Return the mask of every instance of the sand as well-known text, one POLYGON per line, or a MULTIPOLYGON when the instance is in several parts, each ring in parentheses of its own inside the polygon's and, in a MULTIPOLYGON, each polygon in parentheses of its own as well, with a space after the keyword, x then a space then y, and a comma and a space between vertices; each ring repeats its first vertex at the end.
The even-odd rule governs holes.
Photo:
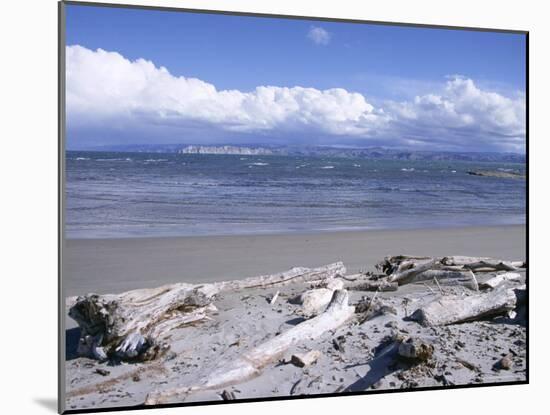
POLYGON ((342 260, 351 274, 371 267, 385 256, 401 253, 436 256, 451 255, 460 255, 525 258, 525 226, 502 226, 412 230, 381 230, 300 234, 219 236, 166 238, 100 239, 67 240, 65 248, 64 267, 64 285, 66 297, 92 292, 103 293, 116 293, 138 288, 154 287, 173 282, 210 282, 236 279, 278 272, 297 266, 314 267, 342 260))
MULTIPOLYGON (((409 284, 394 292, 378 293, 376 299, 393 310, 361 323, 361 315, 334 331, 327 332, 317 339, 304 341, 286 351, 279 361, 267 366, 259 377, 224 389, 237 399, 343 392, 351 392, 520 381, 526 381, 526 332, 525 309, 520 306, 516 317, 505 316, 444 327, 424 327, 406 318, 417 308, 442 294, 435 285, 409 284), (397 360, 389 337, 416 337, 434 345, 434 354, 428 363, 414 365, 397 360), (322 354, 318 361, 309 367, 301 368, 289 363, 292 354, 318 349, 322 354), (503 356, 510 356, 511 368, 504 370, 497 364, 503 356)), ((361 269, 370 269, 386 255, 403 253, 435 256, 457 254, 495 257, 518 260, 525 260, 525 226, 505 227, 391 231, 347 232, 301 235, 273 235, 155 239, 103 240, 69 240, 66 255, 67 295, 83 294, 89 291, 116 292, 180 281, 201 282, 238 278, 286 270, 293 266, 319 266, 338 260, 344 261, 350 275, 361 269)), ((175 330, 170 340, 171 348, 166 356, 152 363, 129 363, 113 365, 76 356, 75 347, 79 331, 69 324, 66 370, 67 409, 141 405, 149 392, 180 386, 192 386, 202 377, 248 350, 303 321, 300 306, 287 301, 311 287, 306 284, 292 284, 284 287, 223 293, 214 300, 218 311, 210 315, 211 319, 196 325, 175 330), (267 301, 278 289, 281 293, 273 306, 267 301)), ((187 402, 223 400, 221 389, 174 397, 171 402, 187 402)), ((350 304, 356 305, 373 298, 373 292, 350 291, 350 304)), ((443 287, 445 294, 472 295, 467 289, 460 287, 443 287)), ((513 284, 518 285, 525 282, 525 273, 521 272, 522 280, 513 284)), ((491 278, 493 272, 479 278, 491 278)))

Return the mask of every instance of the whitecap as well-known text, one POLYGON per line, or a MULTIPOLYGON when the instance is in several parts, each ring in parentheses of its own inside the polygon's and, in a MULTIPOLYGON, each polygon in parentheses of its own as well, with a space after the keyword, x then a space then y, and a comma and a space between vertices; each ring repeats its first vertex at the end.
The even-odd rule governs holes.
POLYGON ((331 165, 327 165, 327 166, 320 167, 323 169, 332 169, 335 167, 331 165))
POLYGON ((90 158, 82 157, 78 157, 74 160, 81 161, 86 161, 90 160, 90 158))
POLYGON ((412 172, 416 170, 413 168, 402 168, 401 171, 406 172, 412 172))
POLYGON ((269 165, 269 163, 257 162, 255 163, 251 163, 250 167, 251 166, 264 166, 269 165))

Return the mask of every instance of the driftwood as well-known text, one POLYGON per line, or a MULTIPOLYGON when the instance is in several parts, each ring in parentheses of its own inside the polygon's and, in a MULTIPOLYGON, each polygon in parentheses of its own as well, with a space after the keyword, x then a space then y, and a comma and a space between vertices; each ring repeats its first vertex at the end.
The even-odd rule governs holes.
POLYGON ((520 274, 516 273, 506 272, 508 273, 499 274, 492 278, 480 284, 481 288, 486 288, 495 289, 497 286, 506 281, 519 281, 521 277, 520 274))
POLYGON ((243 354, 240 358, 229 361, 194 386, 174 388, 169 390, 152 392, 147 396, 145 404, 150 405, 163 403, 171 399, 202 390, 218 389, 249 380, 259 375, 262 369, 285 353, 290 347, 305 340, 317 338, 327 331, 334 330, 344 324, 354 316, 354 307, 348 305, 348 293, 344 290, 336 290, 333 295, 332 299, 325 312, 316 317, 305 321, 243 354))
POLYGON ((440 326, 476 320, 492 316, 506 313, 516 307, 518 298, 525 289, 525 285, 515 288, 505 288, 494 290, 487 293, 473 295, 464 297, 462 296, 443 296, 431 302, 414 312, 410 317, 425 326, 440 326))
POLYGON ((404 270, 395 272, 390 275, 389 280, 391 282, 396 282, 400 285, 404 285, 413 281, 417 275, 429 270, 437 269, 439 262, 437 259, 433 259, 424 263, 418 264, 412 268, 408 268, 404 270))
POLYGON ((420 265, 430 261, 436 261, 438 265, 437 269, 456 271, 468 269, 476 271, 513 271, 519 268, 525 268, 527 264, 523 261, 509 261, 487 257, 453 256, 442 257, 440 258, 415 256, 398 255, 385 257, 384 260, 376 264, 376 268, 383 271, 387 275, 392 275, 401 274, 408 270, 414 269, 420 265))
POLYGON ((449 256, 451 257, 444 257, 441 261, 442 264, 449 266, 459 266, 480 272, 483 271, 514 271, 520 268, 525 268, 525 263, 522 261, 508 261, 486 257, 449 256))
POLYGON ((208 311, 214 311, 213 298, 218 292, 252 288, 269 288, 296 282, 315 282, 331 280, 338 275, 343 275, 346 271, 343 263, 339 262, 314 269, 298 267, 285 272, 240 280, 197 285, 183 283, 167 285, 158 288, 135 290, 116 295, 112 294, 103 295, 91 294, 78 297, 69 310, 69 314, 80 326, 81 331, 78 354, 100 360, 105 360, 112 357, 128 360, 148 360, 157 357, 159 353, 166 350, 167 345, 163 344, 163 339, 170 331, 206 319, 208 311))
POLYGON ((334 291, 343 289, 344 285, 343 281, 338 278, 334 278, 326 280, 319 285, 323 288, 316 288, 308 290, 301 294, 294 302, 302 305, 301 310, 304 316, 309 317, 319 314, 320 312, 324 310, 331 300, 334 291))
POLYGON ((218 291, 230 291, 255 288, 266 288, 282 286, 292 283, 305 282, 310 282, 321 283, 339 276, 345 275, 346 269, 342 262, 337 262, 325 266, 312 269, 301 267, 297 267, 285 272, 269 275, 247 278, 248 279, 221 282, 210 284, 215 286, 218 291))
POLYGON ((346 289, 354 291, 394 291, 398 290, 398 282, 390 282, 386 279, 382 279, 373 281, 367 280, 354 281, 353 283, 346 283, 345 285, 346 289))
POLYGON ((479 287, 477 279, 474 273, 470 270, 462 271, 440 270, 428 270, 415 275, 412 282, 433 281, 437 281, 441 284, 452 285, 459 285, 475 291, 479 291, 479 287))
POLYGON ((69 309, 69 314, 78 324, 81 330, 78 354, 102 360, 112 356, 128 359, 139 358, 143 360, 154 358, 162 346, 161 341, 162 335, 171 329, 195 322, 205 318, 213 295, 218 291, 213 286, 194 286, 190 284, 172 284, 153 289, 134 290, 118 295, 98 295, 94 294, 78 297, 76 304, 69 309))

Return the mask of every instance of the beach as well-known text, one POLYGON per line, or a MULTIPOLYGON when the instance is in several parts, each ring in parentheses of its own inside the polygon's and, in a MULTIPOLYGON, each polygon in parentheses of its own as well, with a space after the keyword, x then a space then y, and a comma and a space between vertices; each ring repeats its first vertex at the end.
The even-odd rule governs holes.
POLYGON ((97 239, 69 239, 65 241, 64 272, 65 297, 92 293, 116 293, 139 288, 154 287, 173 282, 186 282, 199 283, 237 279, 282 271, 297 266, 314 267, 337 261, 343 261, 350 274, 355 273, 362 269, 372 270, 373 265, 388 255, 406 254, 438 256, 451 255, 465 255, 525 259, 526 245, 525 225, 505 226, 363 231, 300 233, 261 235, 201 236, 189 237, 97 239))
MULTIPOLYGON (((504 281, 498 290, 477 288, 496 276, 508 278, 504 271, 476 272, 475 291, 450 281, 425 281, 403 285, 396 291, 353 289, 356 282, 376 271, 375 265, 389 255, 405 254, 440 258, 449 255, 484 256, 523 262, 525 258, 525 226, 502 226, 437 229, 363 231, 290 234, 67 240, 65 253, 66 327, 66 404, 68 409, 94 408, 166 403, 180 403, 338 393, 527 381, 525 296, 526 266, 521 264, 511 281, 504 281), (79 356, 77 349, 80 333, 75 321, 68 316, 69 309, 77 300, 74 296, 93 292, 102 294, 149 288, 154 290, 137 290, 146 300, 135 300, 139 311, 169 288, 155 289, 166 284, 187 283, 202 289, 227 281, 285 271, 293 267, 318 267, 338 261, 345 270, 325 281, 338 280, 344 287, 345 300, 352 314, 330 329, 315 329, 303 338, 297 334, 307 324, 324 326, 332 318, 320 309, 316 317, 305 314, 304 303, 295 302, 305 293, 321 290, 319 282, 298 281, 287 285, 220 290, 205 308, 199 308, 199 318, 171 329, 160 344, 162 353, 151 360, 124 361, 79 356), (481 303, 499 300, 499 293, 511 294, 513 305, 457 324, 422 324, 411 317, 437 301, 461 302, 479 298, 481 303), (401 348, 414 341, 431 351, 427 360, 403 358, 401 348), (261 353, 268 356, 243 379, 231 365, 249 365, 249 356, 261 353), (315 354, 314 362, 302 366, 295 361, 309 353, 315 354), (282 342, 286 338, 291 343, 271 355, 272 343, 282 342), (220 374, 237 377, 226 382, 217 378, 220 374)), ((113 304, 121 296, 107 296, 104 304, 113 304)))

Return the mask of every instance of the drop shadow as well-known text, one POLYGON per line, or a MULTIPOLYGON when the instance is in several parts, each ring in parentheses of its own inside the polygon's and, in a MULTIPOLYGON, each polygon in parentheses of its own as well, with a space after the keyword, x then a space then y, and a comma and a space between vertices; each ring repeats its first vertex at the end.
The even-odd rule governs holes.
POLYGON ((394 343, 386 347, 371 360, 364 365, 368 364, 370 368, 366 375, 344 389, 343 392, 353 392, 364 391, 388 375, 394 372, 400 368, 396 363, 398 346, 394 343))
POLYGON ((34 402, 44 408, 51 412, 57 413, 57 408, 58 410, 57 403, 57 399, 49 398, 34 398, 34 402))

